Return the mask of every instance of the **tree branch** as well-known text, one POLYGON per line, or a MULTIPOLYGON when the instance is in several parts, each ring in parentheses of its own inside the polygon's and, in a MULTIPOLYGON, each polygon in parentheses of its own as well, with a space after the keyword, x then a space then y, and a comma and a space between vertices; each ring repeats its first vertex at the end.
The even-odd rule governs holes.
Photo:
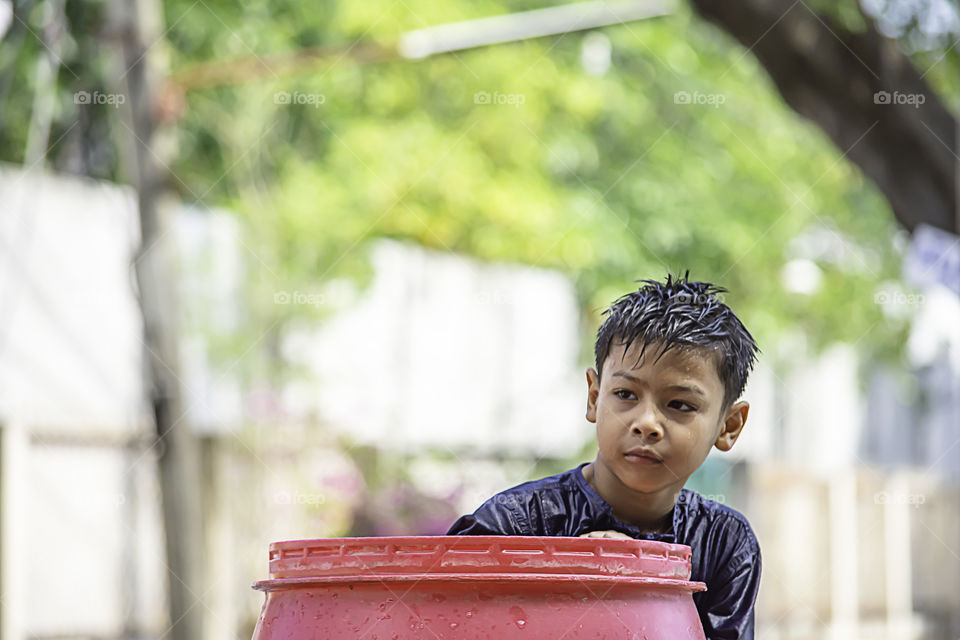
POLYGON ((690 0, 694 8, 705 19, 721 27, 749 49, 768 72, 788 105, 823 129, 836 145, 875 182, 889 201, 897 219, 910 231, 923 222, 956 233, 957 161, 956 121, 895 42, 880 35, 870 23, 863 33, 850 32, 826 16, 813 13, 803 0, 690 0))

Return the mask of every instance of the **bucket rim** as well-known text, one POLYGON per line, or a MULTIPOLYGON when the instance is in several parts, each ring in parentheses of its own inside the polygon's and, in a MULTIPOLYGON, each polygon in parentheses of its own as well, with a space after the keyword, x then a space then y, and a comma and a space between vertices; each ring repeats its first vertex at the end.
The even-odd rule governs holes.
POLYGON ((271 543, 269 547, 269 579, 308 578, 324 578, 363 575, 411 575, 416 576, 462 574, 474 577, 488 574, 573 575, 656 578, 685 581, 690 580, 692 551, 689 546, 650 540, 566 537, 559 536, 382 536, 286 540, 271 543))
POLYGON ((464 584, 487 583, 523 583, 546 584, 553 583, 570 584, 581 583, 585 585, 640 586, 651 588, 667 589, 690 593, 706 591, 708 586, 702 582, 665 578, 630 576, 568 574, 534 574, 510 573, 464 574, 460 573, 442 574, 390 574, 372 575, 368 574, 270 579, 255 582, 251 585, 254 590, 267 592, 305 588, 316 586, 331 586, 345 584, 410 583, 426 582, 431 583, 442 582, 464 584))

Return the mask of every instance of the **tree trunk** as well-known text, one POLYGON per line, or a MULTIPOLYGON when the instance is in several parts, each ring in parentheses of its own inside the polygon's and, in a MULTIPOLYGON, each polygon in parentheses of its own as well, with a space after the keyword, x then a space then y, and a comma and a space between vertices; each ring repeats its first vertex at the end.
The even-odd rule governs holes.
POLYGON ((851 32, 823 15, 813 14, 805 3, 792 0, 689 0, 699 15, 725 30, 751 51, 765 68, 790 107, 822 128, 838 147, 874 181, 887 198, 898 221, 911 231, 921 222, 957 233, 957 123, 893 39, 882 37, 869 22, 865 33, 851 32))
POLYGON ((165 538, 170 620, 169 637, 173 640, 201 640, 203 627, 202 541, 199 459, 196 441, 186 422, 179 377, 178 308, 176 301, 176 268, 166 216, 170 209, 161 204, 171 149, 158 143, 160 130, 156 116, 158 80, 155 58, 160 47, 161 0, 115 0, 113 5, 122 47, 129 121, 123 123, 130 149, 128 157, 135 159, 134 175, 141 230, 141 246, 134 262, 144 326, 144 357, 157 438, 153 446, 158 457, 165 538))

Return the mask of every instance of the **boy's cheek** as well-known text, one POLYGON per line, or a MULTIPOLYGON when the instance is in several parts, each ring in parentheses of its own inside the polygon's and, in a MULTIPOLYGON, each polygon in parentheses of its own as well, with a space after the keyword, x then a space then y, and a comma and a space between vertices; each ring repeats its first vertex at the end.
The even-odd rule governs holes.
POLYGON ((602 419, 607 425, 624 422, 624 418, 619 416, 607 405, 598 405, 598 411, 597 413, 598 419, 602 419))
POLYGON ((709 436, 699 433, 695 430, 691 429, 674 429, 671 434, 671 438, 677 446, 689 451, 696 448, 699 441, 704 440, 709 436))

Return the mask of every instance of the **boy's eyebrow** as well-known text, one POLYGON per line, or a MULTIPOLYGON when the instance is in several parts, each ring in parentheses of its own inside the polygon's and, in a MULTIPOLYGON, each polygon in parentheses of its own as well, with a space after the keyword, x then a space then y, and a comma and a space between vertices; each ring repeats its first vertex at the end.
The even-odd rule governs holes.
MULTIPOLYGON (((679 385, 671 385, 667 387, 669 389, 689 392, 702 397, 706 397, 706 393, 696 385, 679 385)), ((612 376, 619 376, 636 383, 642 382, 637 378, 622 371, 612 374, 612 376)))
POLYGON ((699 387, 692 385, 672 385, 666 388, 670 389, 689 392, 702 397, 706 397, 706 395, 699 387))

